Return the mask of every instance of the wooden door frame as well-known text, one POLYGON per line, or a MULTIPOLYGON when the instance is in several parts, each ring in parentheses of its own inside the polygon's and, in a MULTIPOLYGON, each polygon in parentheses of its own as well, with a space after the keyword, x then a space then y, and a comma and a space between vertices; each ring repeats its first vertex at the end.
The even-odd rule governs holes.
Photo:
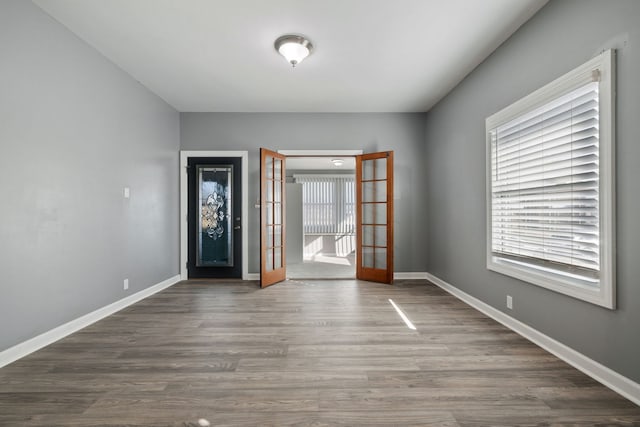
POLYGON ((180 261, 180 276, 181 280, 188 280, 188 274, 187 268, 188 246, 188 184, 187 163, 189 158, 200 157, 214 157, 241 158, 241 180, 242 184, 241 188, 242 194, 241 200, 242 210, 241 218, 242 236, 242 280, 248 280, 248 212, 249 208, 248 187, 248 151, 204 151, 181 150, 180 153, 180 261))

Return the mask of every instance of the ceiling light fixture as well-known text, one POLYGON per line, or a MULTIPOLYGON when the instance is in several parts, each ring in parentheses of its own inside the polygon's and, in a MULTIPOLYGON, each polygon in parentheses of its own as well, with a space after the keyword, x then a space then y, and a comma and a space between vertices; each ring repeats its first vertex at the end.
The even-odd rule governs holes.
POLYGON ((275 41, 274 46, 277 51, 294 67, 307 57, 312 51, 313 47, 310 41, 304 37, 299 35, 289 34, 280 37, 275 41))
POLYGON ((340 167, 344 164, 344 160, 342 159, 332 159, 331 161, 336 167, 340 167))

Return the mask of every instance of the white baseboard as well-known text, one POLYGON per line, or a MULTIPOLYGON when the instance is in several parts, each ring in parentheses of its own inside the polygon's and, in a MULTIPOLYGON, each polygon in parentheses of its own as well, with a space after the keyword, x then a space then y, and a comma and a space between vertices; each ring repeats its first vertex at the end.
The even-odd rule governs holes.
POLYGON ((251 281, 260 280, 260 273, 248 273, 247 278, 247 280, 251 281))
POLYGON ((597 381, 640 406, 640 384, 614 371, 535 329, 504 313, 468 294, 430 273, 426 273, 427 279, 433 283, 474 308, 497 321, 520 335, 558 357, 597 381))
POLYGON ((393 274, 394 279, 412 279, 410 280, 422 279, 427 280, 428 278, 428 273, 424 272, 394 272, 394 276, 393 274))
POLYGON ((176 275, 159 283, 80 317, 48 331, 28 340, 0 352, 0 368, 9 364, 65 337, 127 307, 162 290, 171 286, 180 281, 180 275, 176 275))

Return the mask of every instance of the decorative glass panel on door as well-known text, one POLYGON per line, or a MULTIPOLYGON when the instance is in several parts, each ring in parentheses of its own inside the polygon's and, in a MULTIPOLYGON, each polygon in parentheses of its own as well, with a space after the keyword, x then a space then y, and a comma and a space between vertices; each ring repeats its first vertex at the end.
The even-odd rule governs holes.
POLYGON ((214 166, 208 165, 206 166, 197 166, 198 204, 198 237, 196 266, 221 266, 228 267, 234 265, 233 252, 232 197, 233 165, 226 165, 214 166))

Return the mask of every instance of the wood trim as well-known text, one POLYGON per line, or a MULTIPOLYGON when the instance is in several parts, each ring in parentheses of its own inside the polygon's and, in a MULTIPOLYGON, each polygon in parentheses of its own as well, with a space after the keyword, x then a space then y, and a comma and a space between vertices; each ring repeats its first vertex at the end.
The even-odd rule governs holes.
POLYGON ((260 258, 260 284, 262 288, 269 286, 282 281, 286 279, 286 220, 285 216, 286 206, 286 196, 285 192, 286 172, 285 164, 286 160, 286 156, 261 147, 260 152, 260 258), (276 183, 275 176, 272 172, 272 179, 267 178, 266 164, 268 157, 282 161, 282 167, 280 179, 281 191, 280 215, 281 221, 281 244, 278 248, 281 250, 282 268, 277 268, 267 269, 267 233, 267 204, 274 202, 267 200, 267 182, 272 180, 276 183))
POLYGON ((362 211, 362 155, 355 156, 356 164, 355 180, 356 190, 356 278, 360 281, 363 277, 363 269, 362 265, 363 261, 362 254, 362 234, 363 230, 362 211))
POLYGON ((389 150, 387 160, 387 202, 388 200, 387 209, 387 258, 387 283, 392 283, 393 279, 394 265, 394 165, 394 152, 389 150))

